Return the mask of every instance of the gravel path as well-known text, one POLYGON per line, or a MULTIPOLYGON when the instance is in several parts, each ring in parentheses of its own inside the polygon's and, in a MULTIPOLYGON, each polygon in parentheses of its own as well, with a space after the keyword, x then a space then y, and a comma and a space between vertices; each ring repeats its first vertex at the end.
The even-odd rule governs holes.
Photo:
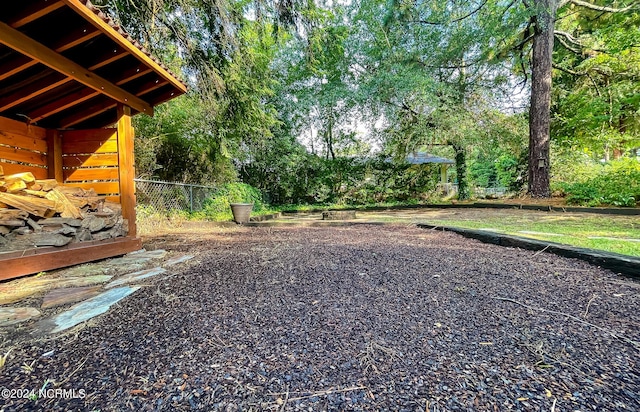
POLYGON ((487 245, 449 233, 404 226, 356 226, 339 228, 244 228, 208 233, 177 233, 149 240, 148 246, 195 253, 199 261, 171 277, 154 279, 107 314, 74 333, 56 339, 32 341, 12 351, 10 361, 0 373, 0 388, 40 389, 48 379, 47 388, 73 390, 80 399, 0 400, 0 410, 204 410, 243 411, 258 410, 541 411, 635 411, 640 409, 640 284, 578 261, 547 254, 487 245))

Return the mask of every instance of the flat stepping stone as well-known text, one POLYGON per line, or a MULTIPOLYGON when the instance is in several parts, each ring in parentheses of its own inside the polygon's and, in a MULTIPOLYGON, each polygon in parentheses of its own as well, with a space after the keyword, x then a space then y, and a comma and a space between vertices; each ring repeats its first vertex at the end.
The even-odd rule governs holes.
POLYGON ((135 255, 131 256, 127 256, 119 258, 112 259, 104 263, 105 266, 109 266, 113 267, 116 266, 120 266, 127 265, 125 266, 136 265, 144 265, 153 259, 150 257, 138 257, 135 255))
POLYGON ((72 303, 74 303, 91 298, 99 294, 102 288, 101 286, 88 286, 86 287, 76 287, 55 289, 49 292, 44 296, 42 306, 41 304, 41 309, 46 309, 72 303))
POLYGON ((27 321, 34 318, 39 317, 41 314, 39 310, 35 308, 31 307, 7 307, 3 308, 0 308, 0 327, 3 327, 12 325, 27 321))
POLYGON ((191 255, 183 255, 168 260, 164 262, 162 266, 165 267, 171 266, 185 262, 195 257, 191 255))
POLYGON ((108 311, 112 305, 133 293, 139 289, 139 287, 130 287, 126 286, 109 290, 81 303, 75 305, 68 310, 50 319, 55 324, 55 328, 49 333, 57 333, 70 328, 108 311))
POLYGON ((80 287, 89 286, 105 283, 110 280, 114 276, 110 275, 94 275, 92 276, 79 277, 71 278, 67 278, 61 279, 57 282, 55 282, 55 286, 58 288, 80 287))
POLYGON ((151 251, 147 251, 143 249, 143 250, 132 252, 126 255, 125 258, 141 258, 160 259, 164 258, 168 253, 165 249, 160 249, 151 251))
POLYGON ((528 234, 532 235, 551 236, 559 237, 561 236, 565 236, 565 235, 554 233, 539 232, 533 231, 519 231, 518 233, 528 234))
POLYGON ((144 270, 128 274, 121 277, 113 281, 105 286, 105 288, 109 288, 129 283, 134 283, 141 280, 160 274, 167 272, 165 269, 158 267, 152 269, 144 270))
POLYGON ((20 301, 29 297, 46 291, 50 289, 58 288, 81 287, 105 283, 113 277, 109 275, 98 275, 78 277, 56 277, 46 276, 33 276, 8 282, 4 284, 0 284, 0 305, 14 303, 20 301))

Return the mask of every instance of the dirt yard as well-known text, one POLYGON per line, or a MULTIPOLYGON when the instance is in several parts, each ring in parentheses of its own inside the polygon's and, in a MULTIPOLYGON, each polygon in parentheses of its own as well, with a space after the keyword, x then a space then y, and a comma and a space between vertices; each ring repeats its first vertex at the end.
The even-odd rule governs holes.
POLYGON ((195 253, 195 262, 168 276, 153 278, 106 314, 64 336, 30 341, 11 350, 11 360, 0 373, 0 388, 23 389, 55 388, 84 393, 76 399, 0 399, 0 410, 83 410, 117 411, 188 410, 257 411, 386 410, 409 411, 638 411, 640 402, 640 284, 579 261, 547 254, 488 245, 447 232, 420 229, 409 225, 360 225, 348 227, 324 227, 188 229, 146 239, 146 248, 195 253))

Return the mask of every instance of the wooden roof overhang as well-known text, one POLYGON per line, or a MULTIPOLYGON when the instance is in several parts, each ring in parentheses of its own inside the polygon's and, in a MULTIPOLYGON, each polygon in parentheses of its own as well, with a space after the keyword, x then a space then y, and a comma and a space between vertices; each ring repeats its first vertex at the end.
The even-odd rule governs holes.
POLYGON ((19 0, 3 2, 0 17, 0 116, 23 121, 50 129, 66 129, 99 128, 117 122, 118 104, 130 107, 133 114, 142 113, 153 115, 153 107, 186 92, 185 85, 88 0, 19 0))

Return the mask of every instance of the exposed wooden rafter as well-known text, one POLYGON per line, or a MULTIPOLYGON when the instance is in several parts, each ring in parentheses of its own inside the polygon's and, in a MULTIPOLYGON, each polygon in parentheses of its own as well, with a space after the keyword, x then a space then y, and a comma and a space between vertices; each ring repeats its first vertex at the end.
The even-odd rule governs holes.
POLYGON ((0 81, 10 77, 38 63, 26 56, 21 56, 12 60, 5 64, 0 66, 0 81))
POLYGON ((156 62, 128 40, 110 25, 90 10, 79 0, 63 0, 66 4, 89 21, 118 44, 149 66, 166 80, 183 93, 186 92, 186 86, 179 81, 163 67, 156 62))
MULTIPOLYGON (((29 117, 35 122, 47 117, 65 110, 69 108, 80 104, 99 95, 100 93, 96 91, 88 89, 84 89, 54 101, 29 113, 29 117)), ((114 83, 119 86, 152 72, 152 70, 143 66, 144 67, 132 68, 122 73, 122 78, 114 83)))
POLYGON ((27 88, 21 88, 11 94, 4 96, 0 99, 0 112, 16 106, 28 100, 43 94, 61 85, 71 81, 71 78, 63 76, 58 73, 52 73, 52 74, 32 83, 27 88))
POLYGON ((53 1, 53 0, 43 6, 42 2, 38 2, 30 7, 24 10, 17 16, 16 16, 8 22, 11 27, 15 28, 19 28, 40 18, 60 8, 65 6, 64 2, 60 0, 53 1))
POLYGON ((110 100, 106 100, 106 101, 89 106, 60 120, 59 123, 60 128, 70 128, 89 119, 105 112, 116 107, 118 105, 110 100))
POLYGON ((77 29, 58 41, 56 45, 52 47, 55 51, 59 52, 63 52, 94 38, 100 35, 100 31, 92 27, 86 27, 86 26, 77 29))
POLYGON ((83 88, 82 90, 73 93, 62 98, 56 100, 29 113, 28 114, 32 121, 36 122, 54 114, 58 113, 76 105, 80 104, 99 95, 99 92, 92 89, 83 88))
POLYGON ((152 115, 154 110, 150 104, 106 80, 56 52, 46 47, 20 32, 5 23, 0 22, 0 43, 4 44, 9 47, 81 83, 108 96, 116 101, 129 106, 140 112, 152 115))

